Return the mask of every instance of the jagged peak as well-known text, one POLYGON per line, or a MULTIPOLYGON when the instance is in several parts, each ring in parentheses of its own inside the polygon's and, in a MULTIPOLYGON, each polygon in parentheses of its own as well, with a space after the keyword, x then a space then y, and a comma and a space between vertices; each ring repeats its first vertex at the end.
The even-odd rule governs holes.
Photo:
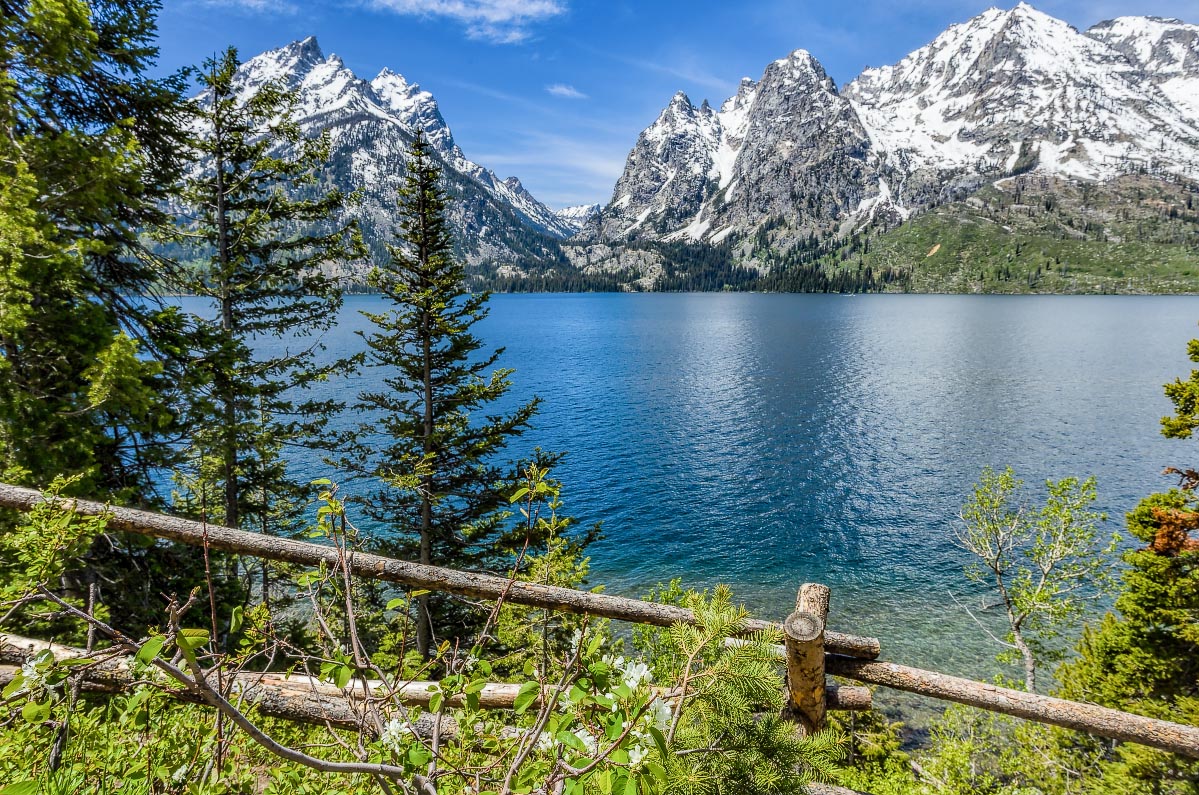
POLYGON ((292 84, 297 84, 315 67, 327 61, 315 36, 310 36, 301 40, 297 40, 278 48, 264 52, 251 58, 241 65, 238 72, 245 77, 253 77, 255 81, 282 80, 292 84))
POLYGON ((673 95, 668 107, 678 106, 681 107, 685 107, 689 109, 694 109, 694 106, 688 95, 684 91, 680 90, 673 95))
POLYGON ((820 62, 808 51, 804 49, 796 49, 786 57, 775 61, 769 65, 763 76, 763 82, 781 79, 784 83, 807 82, 819 83, 825 89, 835 93, 836 89, 820 62))
POLYGON ((388 67, 383 67, 371 81, 373 83, 381 83, 385 82, 392 85, 398 85, 403 86, 415 91, 419 89, 419 85, 414 83, 410 83, 405 76, 400 73, 396 72, 388 67))
POLYGON ((776 64, 781 65, 795 64, 802 65, 809 65, 817 62, 814 57, 807 49, 799 48, 794 50, 785 57, 775 61, 776 64))
POLYGON ((1077 29, 1068 23, 1039 10, 1025 2, 1020 2, 1009 11, 1005 15, 1009 25, 1019 22, 1047 29, 1055 29, 1068 28, 1077 33, 1077 29))

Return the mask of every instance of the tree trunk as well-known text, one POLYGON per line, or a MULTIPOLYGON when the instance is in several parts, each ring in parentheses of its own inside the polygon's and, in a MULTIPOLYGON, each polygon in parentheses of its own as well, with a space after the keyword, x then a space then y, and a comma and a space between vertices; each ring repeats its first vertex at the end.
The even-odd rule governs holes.
MULTIPOLYGON (((432 331, 428 308, 422 312, 421 321, 423 412, 423 455, 427 466, 434 451, 434 424, 431 339, 432 331)), ((432 565, 432 472, 424 477, 421 504, 420 564, 432 565)), ((433 633, 429 594, 418 597, 417 649, 424 659, 429 659, 433 633)), ((424 244, 428 234, 423 189, 419 197, 422 241, 418 255, 423 271, 427 273, 429 265, 429 254, 424 244)))

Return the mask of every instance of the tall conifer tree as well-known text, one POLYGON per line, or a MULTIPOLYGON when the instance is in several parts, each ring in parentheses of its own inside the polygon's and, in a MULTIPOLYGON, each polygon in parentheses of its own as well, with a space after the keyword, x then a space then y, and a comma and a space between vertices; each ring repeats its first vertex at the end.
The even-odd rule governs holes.
POLYGON ((327 158, 327 140, 305 137, 289 115, 293 98, 281 84, 269 83, 250 92, 238 86, 238 54, 232 48, 203 66, 204 91, 198 103, 197 169, 184 186, 186 214, 171 235, 176 242, 194 247, 198 255, 180 281, 182 289, 211 301, 211 314, 193 317, 192 360, 186 415, 192 434, 192 458, 197 488, 205 491, 208 515, 228 525, 271 532, 284 531, 301 506, 296 501, 303 487, 288 476, 284 448, 312 446, 338 403, 307 390, 335 373, 340 363, 320 361, 319 333, 333 326, 343 295, 329 268, 364 255, 356 225, 337 220, 347 197, 320 184, 319 173, 327 158))
MULTIPOLYGON (((468 292, 463 264, 455 258, 445 216, 447 199, 439 183, 441 171, 422 133, 418 132, 410 149, 407 175, 397 203, 401 232, 386 264, 373 269, 368 281, 393 305, 387 312, 363 312, 376 328, 366 336, 368 364, 388 369, 384 390, 361 393, 356 408, 372 419, 358 430, 347 464, 356 474, 380 477, 386 482, 367 502, 366 513, 385 526, 391 552, 422 563, 470 568, 491 568, 504 554, 502 523, 505 517, 504 474, 494 457, 526 429, 539 404, 536 398, 506 415, 479 416, 479 412, 509 390, 511 369, 492 369, 503 350, 480 354, 483 343, 470 329, 487 315, 488 294, 468 292)), ((436 636, 460 636, 472 626, 472 619, 447 599, 426 594, 418 597, 417 646, 427 656, 436 636)))
POLYGON ((174 348, 172 312, 131 294, 145 294, 158 278, 156 263, 138 243, 138 230, 162 221, 162 204, 175 185, 183 163, 181 77, 147 78, 157 52, 153 45, 157 3, 144 0, 44 0, 34 3, 0 1, 0 262, 0 473, 6 480, 44 486, 58 474, 80 476, 71 487, 74 493, 133 502, 145 497, 151 483, 149 472, 166 446, 157 443, 172 418, 160 396, 167 389, 161 363, 144 358, 145 352, 162 356, 174 348))

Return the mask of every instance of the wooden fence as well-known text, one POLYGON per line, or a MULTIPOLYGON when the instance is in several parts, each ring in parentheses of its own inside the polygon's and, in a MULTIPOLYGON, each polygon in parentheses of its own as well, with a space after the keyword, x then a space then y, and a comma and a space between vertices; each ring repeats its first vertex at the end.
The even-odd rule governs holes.
MULTIPOLYGON (((826 674, 932 697, 1117 740, 1141 744, 1199 759, 1199 727, 1149 718, 1094 705, 1029 693, 875 659, 881 654, 879 640, 826 629, 830 595, 828 587, 811 583, 800 588, 796 610, 780 625, 758 620, 750 622, 749 631, 779 626, 786 642, 776 650, 786 662, 790 715, 808 732, 823 726, 826 708, 869 708, 868 691, 826 684, 826 674)), ((690 610, 628 598, 510 580, 506 578, 408 562, 371 554, 349 552, 346 566, 353 574, 407 586, 567 612, 660 626, 696 622, 690 610)), ((340 552, 329 546, 251 533, 165 515, 80 500, 60 500, 81 515, 105 515, 111 529, 273 560, 308 565, 341 566, 340 552)), ((0 483, 0 506, 27 512, 48 497, 36 491, 0 483)), ((0 661, 25 639, 0 643, 0 661)), ((417 703, 424 688, 407 688, 417 703)))

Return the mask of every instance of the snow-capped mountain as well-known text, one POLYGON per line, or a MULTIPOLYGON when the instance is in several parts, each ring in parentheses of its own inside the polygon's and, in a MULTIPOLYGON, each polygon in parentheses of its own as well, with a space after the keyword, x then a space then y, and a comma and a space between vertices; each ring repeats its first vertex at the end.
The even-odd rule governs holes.
POLYGON ((720 241, 729 234, 785 214, 800 223, 832 217, 859 205, 876 191, 863 175, 871 170, 867 134, 820 64, 807 51, 799 50, 769 65, 759 81, 743 79, 737 93, 715 111, 705 102, 697 109, 683 92, 677 93, 657 120, 640 135, 614 191, 613 201, 603 213, 602 233, 607 239, 657 233, 671 239, 720 241))
POLYGON ((602 205, 595 203, 567 207, 556 211, 555 215, 575 232, 579 231, 601 212, 602 205))
POLYGON ((1038 171, 1089 180, 1104 180, 1140 167, 1199 176, 1199 130, 1157 86, 1142 79, 1141 70, 1111 45, 1022 3, 1010 11, 991 9, 968 22, 954 27, 893 66, 867 70, 845 88, 880 157, 903 173, 959 171, 998 175, 1035 162, 1038 171))
POLYGON ((692 240, 713 243, 783 228, 784 242, 794 243, 816 232, 846 231, 870 219, 899 219, 1018 172, 1034 172, 1058 179, 1104 182, 1133 172, 1199 179, 1199 27, 1171 20, 1127 17, 1100 24, 1084 33, 1023 3, 1010 10, 992 9, 951 28, 895 65, 868 69, 839 91, 815 58, 801 49, 769 65, 758 82, 744 78, 737 93, 715 111, 705 102, 698 108, 681 92, 637 139, 608 206, 583 236, 605 240, 692 240))
POLYGON ((1157 17, 1121 17, 1116 19, 1100 23, 1089 29, 1087 35, 1103 41, 1126 56, 1131 62, 1142 70, 1144 78, 1152 82, 1193 122, 1199 122, 1199 25, 1188 24, 1176 19, 1164 19, 1157 17))
POLYGON ((363 200, 349 212, 361 222, 366 239, 378 253, 393 239, 396 194, 404 176, 407 150, 416 131, 422 130, 446 166, 443 173, 447 190, 453 198, 448 215, 462 253, 469 264, 498 264, 560 257, 557 240, 574 233, 575 228, 533 197, 514 176, 504 179, 466 157, 457 144, 432 94, 387 68, 369 82, 356 76, 336 55, 324 56, 314 36, 253 57, 241 65, 234 79, 238 93, 247 96, 270 81, 281 81, 296 94, 293 118, 307 136, 328 133, 331 145, 328 172, 333 183, 347 191, 361 190, 363 200))

